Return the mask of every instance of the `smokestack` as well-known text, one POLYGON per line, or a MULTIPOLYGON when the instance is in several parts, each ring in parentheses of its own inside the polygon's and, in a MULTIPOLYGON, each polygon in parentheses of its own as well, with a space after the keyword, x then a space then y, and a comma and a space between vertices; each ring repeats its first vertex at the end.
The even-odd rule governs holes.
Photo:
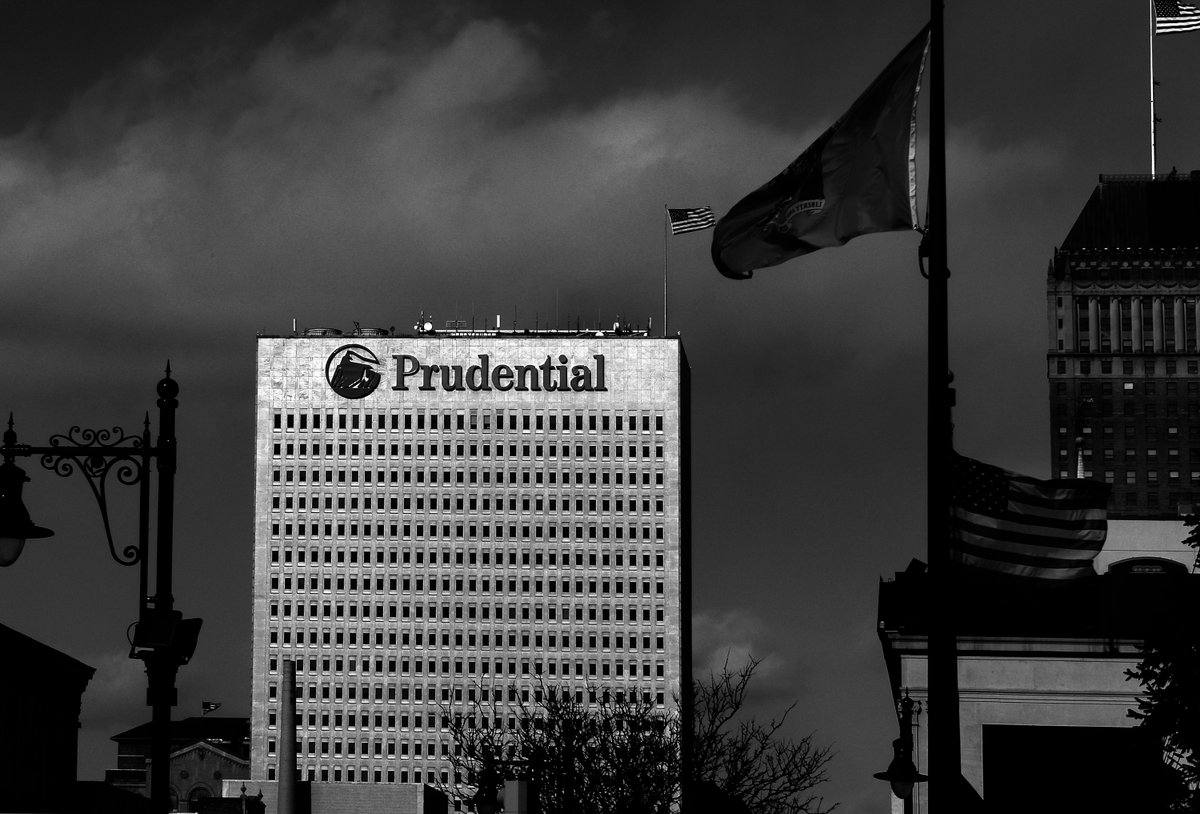
POLYGON ((295 662, 291 660, 283 660, 281 697, 282 703, 279 734, 279 764, 277 802, 277 814, 296 814, 296 787, 297 783, 296 758, 297 723, 296 718, 296 682, 295 662))

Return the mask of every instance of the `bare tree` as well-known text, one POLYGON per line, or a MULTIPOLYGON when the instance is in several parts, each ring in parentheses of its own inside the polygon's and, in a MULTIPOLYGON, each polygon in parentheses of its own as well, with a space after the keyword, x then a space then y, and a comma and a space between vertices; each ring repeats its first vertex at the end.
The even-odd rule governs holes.
MULTIPOLYGON (((500 806, 499 791, 506 779, 526 779, 534 786, 541 814, 661 814, 679 807, 684 769, 679 715, 637 698, 589 687, 586 702, 578 691, 541 684, 530 699, 526 690, 477 689, 478 696, 465 711, 441 710, 454 736, 454 783, 443 790, 479 814, 491 814, 500 806)), ((760 660, 751 659, 738 670, 724 669, 693 686, 690 758, 687 764, 689 787, 709 789, 692 798, 701 812, 719 799, 755 814, 825 814, 833 810, 813 789, 827 780, 827 767, 832 758, 831 748, 817 746, 810 735, 794 741, 781 736, 782 729, 795 704, 765 725, 743 715, 747 689, 760 660)))
POLYGON ((694 683, 690 771, 695 782, 713 784, 726 796, 738 801, 755 814, 819 814, 833 810, 837 804, 825 808, 825 800, 813 791, 828 779, 827 768, 833 756, 830 746, 817 746, 811 734, 794 741, 783 737, 781 731, 795 703, 765 724, 741 717, 749 684, 761 660, 750 658, 740 669, 731 670, 727 659, 720 673, 710 674, 708 680, 694 683))
POLYGON ((648 702, 603 691, 589 690, 589 703, 562 688, 541 685, 530 702, 513 687, 508 688, 507 702, 485 692, 466 714, 446 714, 456 743, 452 759, 457 783, 445 791, 484 814, 496 805, 499 786, 507 779, 528 779, 536 791, 539 810, 545 814, 568 812, 583 814, 653 814, 667 811, 678 796, 679 742, 677 716, 660 710, 648 702))

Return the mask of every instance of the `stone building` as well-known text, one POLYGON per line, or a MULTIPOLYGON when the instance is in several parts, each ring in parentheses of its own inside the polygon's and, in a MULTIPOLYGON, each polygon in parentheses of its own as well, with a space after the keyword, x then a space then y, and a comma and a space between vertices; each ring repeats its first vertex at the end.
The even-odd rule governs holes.
MULTIPOLYGON (((954 599, 963 797, 956 810, 1011 810, 1029 813, 1086 810, 1152 810, 1155 802, 1147 798, 1154 774, 1162 770, 1161 745, 1148 741, 1129 715, 1142 688, 1125 674, 1140 661, 1139 647, 1150 633, 1193 615, 1200 583, 1195 552, 1182 543, 1188 532, 1179 515, 1193 514, 1200 482, 1200 173, 1174 174, 1155 176, 1104 176, 1052 258, 1047 281, 1048 363, 1052 477, 1097 479, 1112 485, 1107 539, 1094 564, 1097 575, 1064 585, 960 573, 954 599)), ((918 769, 928 766, 928 721, 940 712, 928 702, 926 572, 921 562, 880 585, 878 629, 894 701, 908 693, 918 704, 912 732, 918 769)), ((919 784, 914 804, 892 799, 893 811, 926 810, 925 786, 919 784)))
POLYGON ((1127 518, 1168 518, 1192 512, 1200 483, 1200 171, 1189 175, 1129 176, 1104 175, 1050 263, 1047 286, 1049 347, 1047 356, 1051 418, 1051 468, 1057 477, 1085 476, 1113 485, 1109 516, 1127 518))
MULTIPOLYGON (((172 801, 178 811, 196 811, 200 800, 221 796, 224 781, 228 778, 244 778, 248 775, 249 757, 249 722, 247 718, 204 716, 196 716, 171 722, 170 791, 172 801)), ((112 736, 118 751, 118 768, 106 771, 105 782, 112 786, 148 797, 152 724, 146 723, 112 736)))

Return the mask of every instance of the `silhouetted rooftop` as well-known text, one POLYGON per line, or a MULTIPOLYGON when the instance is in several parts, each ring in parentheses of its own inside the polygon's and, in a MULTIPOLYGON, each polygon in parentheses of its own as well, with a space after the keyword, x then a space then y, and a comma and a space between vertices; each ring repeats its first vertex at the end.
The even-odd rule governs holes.
POLYGON ((1063 252, 1089 251, 1109 249, 1157 249, 1192 248, 1200 246, 1200 170, 1182 174, 1174 171, 1168 174, 1148 175, 1101 175, 1099 183, 1060 247, 1063 252))
MULTIPOLYGON (((249 739, 249 719, 244 717, 193 716, 182 720, 171 721, 170 736, 173 744, 204 740, 212 742, 228 742, 237 743, 249 739)), ((124 741, 147 740, 151 738, 152 724, 148 722, 113 736, 111 740, 119 742, 124 741)))
MULTIPOLYGON (((1189 615, 1189 609, 1200 586, 1200 574, 1189 574, 1181 565, 1167 563, 1173 567, 1162 573, 1113 572, 1067 582, 996 576, 966 569, 956 572, 954 587, 956 629, 960 636, 1015 638, 1089 638, 1105 640, 1140 640, 1153 631, 1160 630, 1189 615)), ((906 571, 897 573, 894 579, 879 584, 879 629, 922 637, 928 630, 928 606, 929 576, 923 564, 915 561, 906 571)))

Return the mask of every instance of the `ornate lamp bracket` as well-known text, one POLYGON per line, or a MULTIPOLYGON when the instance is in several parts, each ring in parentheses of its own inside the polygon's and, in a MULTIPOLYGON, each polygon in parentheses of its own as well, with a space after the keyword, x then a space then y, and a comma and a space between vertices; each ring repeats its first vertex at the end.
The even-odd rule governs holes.
MULTIPOLYGON (((127 436, 121 427, 94 429, 73 426, 68 433, 51 436, 48 447, 28 448, 26 454, 39 456, 43 467, 62 477, 69 477, 77 471, 83 475, 98 505, 111 556, 119 565, 130 566, 137 564, 143 559, 146 540, 142 533, 137 545, 128 545, 119 550, 114 540, 107 503, 107 487, 111 475, 122 486, 140 484, 144 492, 148 489, 149 458, 154 455, 149 440, 149 418, 142 436, 127 436)), ((145 529, 144 520, 139 527, 145 529)))

